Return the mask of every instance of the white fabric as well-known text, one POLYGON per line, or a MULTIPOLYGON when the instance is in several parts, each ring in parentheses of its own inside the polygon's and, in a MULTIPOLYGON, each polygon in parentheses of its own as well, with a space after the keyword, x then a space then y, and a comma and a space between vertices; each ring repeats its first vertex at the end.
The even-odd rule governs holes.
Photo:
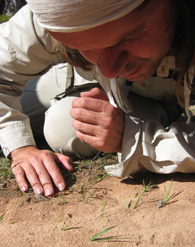
POLYGON ((71 32, 80 31, 92 28, 117 19, 122 17, 133 10, 141 4, 145 0, 81 0, 32 0, 27 0, 28 4, 35 15, 39 24, 43 27, 51 31, 58 32, 71 32))
POLYGON ((75 156, 81 158, 94 156, 98 151, 88 144, 77 138, 76 131, 72 125, 73 118, 69 115, 72 107, 72 101, 77 97, 79 97, 80 93, 79 91, 72 95, 61 99, 60 101, 55 101, 50 108, 46 111, 45 115, 44 134, 47 142, 52 149, 56 152, 60 152, 70 156, 75 156))

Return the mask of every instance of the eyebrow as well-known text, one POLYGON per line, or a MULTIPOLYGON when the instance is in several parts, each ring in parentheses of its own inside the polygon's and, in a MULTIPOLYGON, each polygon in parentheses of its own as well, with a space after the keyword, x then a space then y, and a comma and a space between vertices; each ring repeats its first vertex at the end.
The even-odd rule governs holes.
POLYGON ((135 38, 141 33, 145 30, 146 26, 146 25, 147 24, 143 23, 141 24, 132 30, 131 30, 125 34, 120 38, 119 42, 121 42, 126 39, 130 39, 133 38, 131 39, 135 38))

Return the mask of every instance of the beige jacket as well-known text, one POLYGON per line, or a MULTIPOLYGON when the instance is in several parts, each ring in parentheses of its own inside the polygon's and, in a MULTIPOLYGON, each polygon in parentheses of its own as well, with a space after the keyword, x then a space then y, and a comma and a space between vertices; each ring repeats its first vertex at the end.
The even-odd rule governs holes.
POLYGON ((56 55, 52 54, 51 49, 52 40, 50 35, 42 28, 38 26, 31 13, 28 6, 24 6, 9 22, 0 25, 0 101, 0 144, 5 155, 7 155, 14 150, 20 147, 35 144, 27 116, 26 116, 21 113, 20 98, 27 81, 34 78, 38 77, 46 72, 57 60, 56 55))

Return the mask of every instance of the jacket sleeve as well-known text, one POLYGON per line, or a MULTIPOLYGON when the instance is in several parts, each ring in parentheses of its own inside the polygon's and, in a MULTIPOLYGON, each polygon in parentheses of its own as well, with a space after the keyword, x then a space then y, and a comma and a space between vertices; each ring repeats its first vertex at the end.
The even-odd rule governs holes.
POLYGON ((50 67, 56 62, 56 55, 51 52, 52 37, 46 31, 37 24, 27 5, 25 6, 14 16, 7 22, 0 25, 0 145, 5 155, 7 156, 14 150, 20 147, 31 145, 35 145, 35 143, 31 130, 28 117, 21 113, 21 109, 20 100, 22 92, 28 80, 38 77, 47 72, 50 67))
POLYGON ((124 178, 128 175, 132 175, 143 170, 148 170, 155 173, 166 174, 177 172, 188 173, 194 173, 195 171, 195 123, 188 124, 184 121, 173 122, 166 130, 158 121, 150 119, 144 122, 126 115, 125 122, 125 127, 122 148, 122 153, 118 155, 119 157, 119 163, 117 164, 105 167, 106 171, 111 175, 124 178))

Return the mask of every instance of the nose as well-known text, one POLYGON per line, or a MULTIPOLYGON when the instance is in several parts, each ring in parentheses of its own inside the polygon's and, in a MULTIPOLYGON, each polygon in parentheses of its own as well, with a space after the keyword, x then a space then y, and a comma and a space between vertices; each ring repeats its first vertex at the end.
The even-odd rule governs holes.
POLYGON ((108 47, 110 48, 98 49, 94 50, 94 54, 96 58, 96 63, 97 65, 100 69, 103 75, 108 78, 113 78, 120 75, 121 73, 124 69, 126 65, 129 62, 128 53, 127 51, 119 47, 120 48, 114 47, 108 47))

